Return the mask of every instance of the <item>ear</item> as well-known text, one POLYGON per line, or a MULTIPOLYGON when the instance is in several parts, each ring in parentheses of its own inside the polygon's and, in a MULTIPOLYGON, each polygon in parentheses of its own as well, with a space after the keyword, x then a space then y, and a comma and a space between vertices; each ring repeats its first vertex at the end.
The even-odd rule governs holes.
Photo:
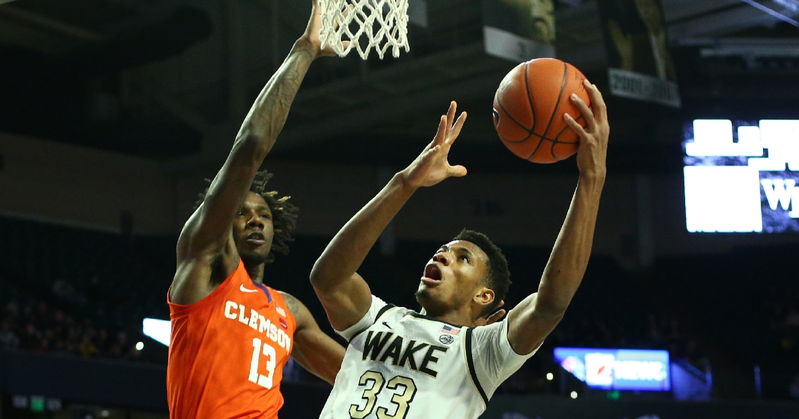
POLYGON ((483 306, 487 306, 493 303, 495 299, 495 292, 491 289, 485 287, 481 287, 478 291, 473 297, 473 301, 479 305, 483 306))

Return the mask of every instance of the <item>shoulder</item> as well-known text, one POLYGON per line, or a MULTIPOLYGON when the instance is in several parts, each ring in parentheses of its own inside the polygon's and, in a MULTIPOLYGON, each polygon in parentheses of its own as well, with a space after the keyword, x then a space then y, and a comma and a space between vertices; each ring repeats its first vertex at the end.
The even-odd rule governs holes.
POLYGON ((376 296, 372 295, 369 309, 362 315, 358 321, 342 329, 333 329, 348 341, 352 341, 355 337, 360 335, 364 331, 373 327, 380 327, 379 325, 386 322, 393 324, 402 320, 407 309, 390 304, 376 296))
POLYGON ((391 303, 385 301, 379 297, 373 295, 371 305, 369 310, 366 315, 371 318, 372 323, 376 323, 379 320, 388 320, 390 319, 399 321, 415 311, 402 306, 397 306, 391 303))
POLYGON ((169 291, 169 301, 182 305, 190 305, 203 300, 210 295, 221 285, 233 276, 239 264, 239 260, 235 259, 224 253, 208 253, 184 258, 178 258, 175 271, 169 291))
POLYGON ((292 313, 296 318, 308 311, 307 307, 298 299, 292 295, 284 291, 276 290, 282 297, 287 307, 292 313))
POLYGON ((467 332, 467 336, 470 340, 470 344, 479 346, 482 345, 494 345, 502 342, 503 335, 505 336, 505 340, 507 340, 507 319, 492 324, 473 327, 468 328, 467 332))
POLYGON ((274 290, 283 297, 286 306, 294 318, 298 333, 301 332, 306 335, 309 334, 320 334, 322 331, 311 313, 304 303, 292 295, 286 292, 278 290, 274 290))

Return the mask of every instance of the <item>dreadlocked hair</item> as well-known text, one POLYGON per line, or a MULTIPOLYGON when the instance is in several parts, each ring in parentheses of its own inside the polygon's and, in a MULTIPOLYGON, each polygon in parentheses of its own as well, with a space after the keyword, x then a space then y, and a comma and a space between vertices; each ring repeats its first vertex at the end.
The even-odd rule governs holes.
MULTIPOLYGON (((275 261, 275 252, 285 255, 289 253, 289 243, 294 241, 293 234, 295 230, 299 212, 299 208, 289 201, 291 196, 286 195, 280 196, 277 190, 266 190, 267 184, 274 174, 265 170, 257 172, 251 185, 249 190, 257 194, 263 198, 271 210, 274 233, 271 249, 267 259, 267 264, 275 261)), ((201 205, 205 198, 211 183, 211 179, 204 179, 205 185, 201 193, 198 194, 198 199, 195 203, 193 210, 194 211, 201 205)))

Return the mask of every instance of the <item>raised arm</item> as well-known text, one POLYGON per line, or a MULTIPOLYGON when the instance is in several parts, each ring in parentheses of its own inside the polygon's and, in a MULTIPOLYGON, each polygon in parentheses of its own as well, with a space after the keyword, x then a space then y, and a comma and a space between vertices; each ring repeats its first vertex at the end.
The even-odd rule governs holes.
POLYGON ((395 175, 383 189, 344 225, 328 245, 315 264, 311 273, 311 283, 326 312, 331 325, 338 330, 343 330, 357 322, 369 309, 371 302, 370 289, 362 277, 356 272, 372 247, 385 228, 411 196, 420 187, 432 186, 451 176, 466 176, 466 167, 448 165, 447 156, 451 146, 458 136, 467 117, 465 111, 455 120, 457 105, 452 101, 446 115, 442 115, 435 138, 409 166, 395 175))
POLYGON ((546 336, 555 328, 563 316, 583 278, 591 252, 600 198, 606 175, 606 155, 609 127, 605 103, 597 87, 585 81, 591 100, 591 107, 586 106, 578 97, 573 96, 572 100, 580 109, 588 127, 582 128, 568 113, 564 116, 569 126, 579 134, 580 142, 577 157, 579 172, 579 181, 564 222, 556 241, 540 282, 538 292, 527 297, 508 314, 508 340, 517 353, 526 354, 538 347, 546 336))
MULTIPOLYGON (((318 9, 314 0, 311 16, 305 31, 297 41, 282 64, 269 80, 257 97, 242 124, 225 163, 213 179, 202 203, 185 224, 179 238, 177 248, 177 271, 171 289, 171 299, 177 303, 186 304, 198 301, 208 295, 213 289, 210 279, 210 266, 225 247, 230 237, 231 223, 267 153, 271 150, 286 121, 291 104, 312 61, 319 56, 333 54, 330 50, 320 51, 319 29, 321 25, 318 9)), ((222 263, 222 274, 227 276, 235 269, 238 257, 234 246, 227 246, 231 257, 222 263)))

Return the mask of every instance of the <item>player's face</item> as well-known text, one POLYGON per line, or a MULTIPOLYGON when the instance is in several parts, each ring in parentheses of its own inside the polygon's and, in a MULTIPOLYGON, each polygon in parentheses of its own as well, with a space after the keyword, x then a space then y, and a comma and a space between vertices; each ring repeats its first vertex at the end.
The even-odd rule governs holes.
POLYGON ((441 246, 428 262, 424 270, 416 293, 417 301, 425 308, 428 313, 437 313, 468 305, 484 286, 484 280, 488 273, 488 257, 479 246, 468 241, 456 240, 441 246))
POLYGON ((233 238, 241 258, 247 263, 265 263, 270 252, 273 236, 273 226, 271 210, 263 198, 254 192, 249 192, 234 218, 233 225, 233 238))

